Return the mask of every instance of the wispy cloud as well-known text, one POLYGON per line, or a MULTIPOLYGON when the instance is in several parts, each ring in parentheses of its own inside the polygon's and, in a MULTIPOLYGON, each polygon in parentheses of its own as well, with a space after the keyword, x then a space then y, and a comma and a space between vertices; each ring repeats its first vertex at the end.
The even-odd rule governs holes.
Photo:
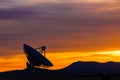
MULTIPOLYGON (((46 3, 35 3, 40 1, 28 1, 26 0, 18 1, 10 0, 12 1, 5 0, 0 3, 3 7, 0 8, 0 36, 2 36, 0 39, 1 47, 0 45, 1 48, 5 48, 7 44, 8 48, 13 47, 15 47, 11 50, 17 49, 15 45, 19 45, 19 47, 20 47, 22 43, 27 42, 31 44, 36 44, 33 46, 37 46, 38 43, 42 44, 46 44, 50 47, 48 51, 73 51, 77 50, 84 51, 89 51, 108 49, 114 48, 118 48, 119 49, 120 38, 117 37, 120 35, 119 29, 120 23, 119 24, 120 18, 119 12, 120 13, 119 3, 111 3, 113 2, 107 3, 98 3, 94 4, 90 3, 75 3, 69 0, 67 0, 69 3, 62 1, 60 1, 64 3, 49 3, 49 1, 46 1, 46 3), (33 5, 27 5, 26 7, 25 3, 31 3, 33 5), (25 1, 27 2, 22 3, 25 1)), ((1 52, 4 52, 5 54, 5 50, 1 52)), ((55 0, 58 1, 60 0, 55 0)), ((8 53, 7 51, 6 54, 8 53)))

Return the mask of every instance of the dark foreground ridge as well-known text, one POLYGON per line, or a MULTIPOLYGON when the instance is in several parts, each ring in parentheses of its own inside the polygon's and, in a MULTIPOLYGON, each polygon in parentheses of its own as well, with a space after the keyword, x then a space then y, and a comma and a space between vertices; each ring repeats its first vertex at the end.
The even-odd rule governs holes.
POLYGON ((95 80, 120 80, 120 63, 112 62, 103 63, 93 62, 82 62, 78 61, 73 63, 67 67, 59 70, 54 70, 44 69, 38 68, 34 69, 34 72, 30 71, 32 70, 27 69, 21 70, 17 70, 5 72, 1 72, 0 75, 0 80, 92 80, 90 79, 95 80))

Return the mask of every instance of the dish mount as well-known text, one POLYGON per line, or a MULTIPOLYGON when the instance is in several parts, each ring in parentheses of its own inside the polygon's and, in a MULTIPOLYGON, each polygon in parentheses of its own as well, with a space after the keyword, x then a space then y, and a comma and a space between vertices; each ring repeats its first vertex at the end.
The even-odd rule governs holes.
POLYGON ((46 55, 45 56, 46 50, 46 46, 43 46, 35 49, 30 46, 26 44, 23 44, 24 50, 24 52, 28 60, 26 63, 27 68, 29 69, 33 69, 37 67, 45 67, 43 68, 47 67, 51 67, 54 65, 45 57, 46 55), (37 51, 39 48, 39 52, 37 51), (42 55, 43 54, 45 55, 42 55))

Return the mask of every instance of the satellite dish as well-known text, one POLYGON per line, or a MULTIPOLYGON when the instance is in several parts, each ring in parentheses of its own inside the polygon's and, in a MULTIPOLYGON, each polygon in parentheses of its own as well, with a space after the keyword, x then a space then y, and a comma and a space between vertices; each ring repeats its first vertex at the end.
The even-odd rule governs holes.
POLYGON ((45 66, 50 67, 54 65, 45 57, 40 53, 30 46, 26 44, 23 44, 24 48, 24 51, 27 57, 28 61, 26 64, 27 68, 32 68, 36 67, 45 66))
POLYGON ((42 46, 34 49, 39 50, 39 52, 43 54, 45 57, 46 55, 46 46, 42 46))

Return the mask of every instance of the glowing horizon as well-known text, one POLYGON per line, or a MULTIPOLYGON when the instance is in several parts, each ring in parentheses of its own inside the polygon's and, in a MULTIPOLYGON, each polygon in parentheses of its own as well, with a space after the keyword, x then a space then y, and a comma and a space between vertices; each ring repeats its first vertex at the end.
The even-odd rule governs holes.
MULTIPOLYGON (((55 65, 52 67, 48 69, 50 69, 57 70, 55 69, 60 69, 66 67, 74 62, 78 61, 82 61, 86 62, 93 61, 103 63, 111 61, 116 62, 120 62, 120 50, 116 50, 112 51, 98 52, 65 52, 51 53, 52 52, 48 53, 47 54, 47 58, 55 65)), ((2 58, 0 58, 0 64, 1 68, 0 72, 14 70, 21 70, 26 68, 26 62, 27 60, 25 54, 22 53, 21 55, 15 55, 2 58)))
POLYGON ((1 0, 0 5, 0 60, 0 72, 2 71, 25 68, 26 57, 23 54, 23 45, 24 43, 28 44, 34 48, 44 45, 46 45, 48 54, 47 55, 48 59, 49 59, 53 62, 55 66, 49 69, 55 69, 62 68, 70 64, 75 61, 79 60, 84 61, 97 61, 101 62, 112 61, 120 61, 119 56, 120 58, 120 4, 120 0, 73 0, 19 0, 21 1, 15 0, 1 0))

